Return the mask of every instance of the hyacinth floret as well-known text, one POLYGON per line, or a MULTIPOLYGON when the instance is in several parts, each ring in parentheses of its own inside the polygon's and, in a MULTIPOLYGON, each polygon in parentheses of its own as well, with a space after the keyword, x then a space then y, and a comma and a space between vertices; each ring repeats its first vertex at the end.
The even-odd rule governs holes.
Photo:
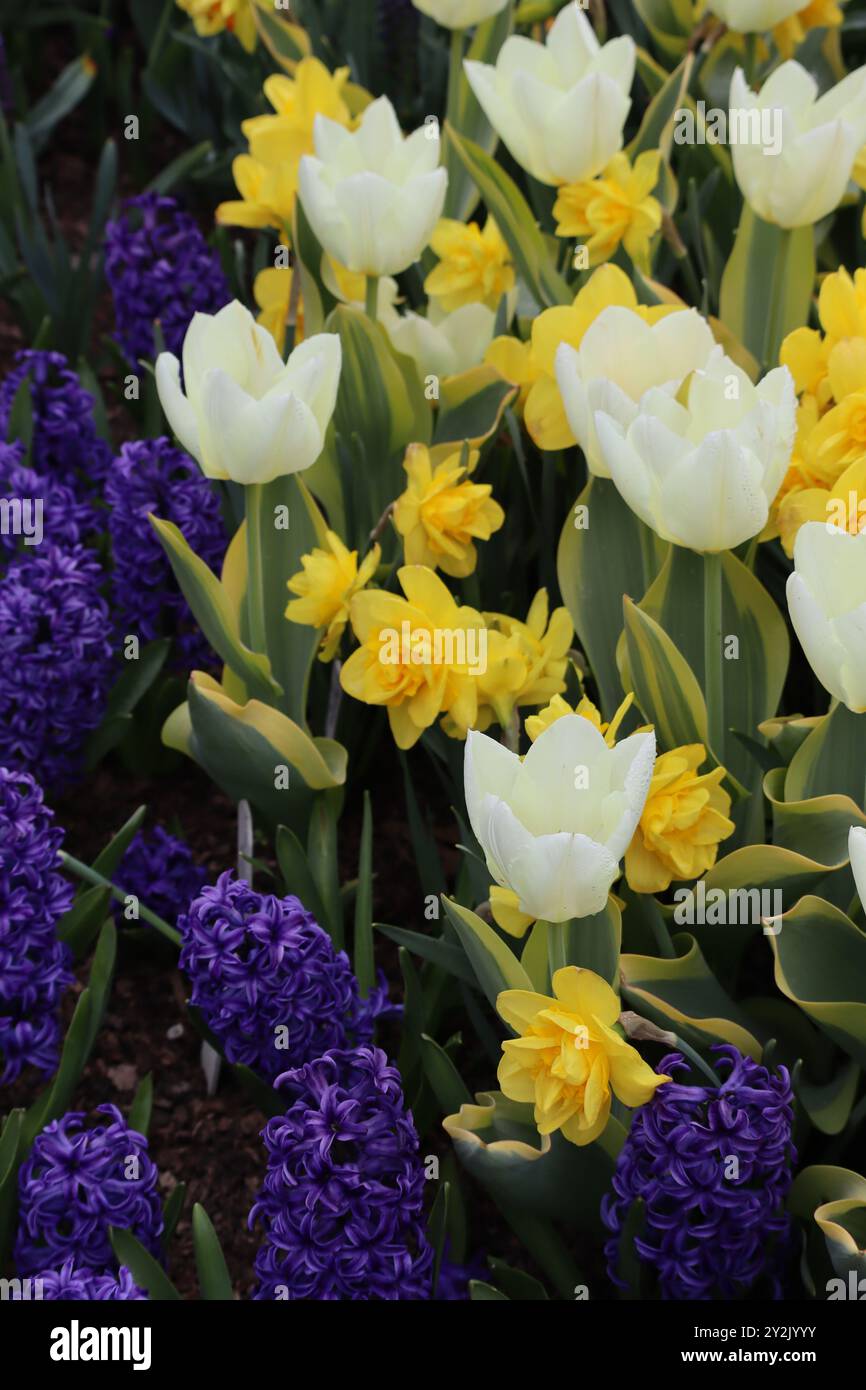
MULTIPOLYGON (((150 909, 172 925, 178 916, 199 893, 207 880, 207 871, 196 864, 189 846, 169 833, 160 825, 148 833, 140 832, 136 834, 126 851, 117 872, 117 881, 127 895, 135 896, 150 909)), ((114 903, 116 921, 124 921, 121 903, 114 903)))
POLYGON ((290 1065, 298 1066, 317 1057, 329 1049, 369 1041, 373 1030, 373 1010, 360 999, 358 985, 345 952, 335 950, 330 938, 296 897, 261 894, 228 871, 200 892, 177 922, 182 938, 180 965, 192 982, 191 1001, 222 1045, 230 1062, 247 1065, 272 1081, 290 1065))
POLYGON ((117 1106, 104 1104, 97 1107, 97 1114, 107 1116, 107 1122, 88 1122, 84 1112, 70 1112, 48 1124, 37 1137, 19 1173, 19 1226, 14 1258, 20 1275, 35 1275, 42 1270, 61 1267, 71 1258, 77 1266, 101 1273, 116 1272, 117 1265, 109 1239, 109 1227, 130 1231, 155 1258, 160 1258, 163 1221, 156 1166, 149 1156, 147 1138, 130 1128, 117 1106))
MULTIPOLYGON (((645 1222, 634 1243, 640 1258, 656 1272, 662 1298, 700 1300, 737 1297, 765 1275, 775 1298, 781 1296, 780 1274, 790 1227, 785 1205, 796 1155, 792 1142, 793 1096, 789 1074, 783 1066, 774 1074, 726 1043, 714 1048, 724 1078, 718 1088, 682 1084, 675 1079, 658 1088, 650 1102, 635 1112, 632 1127, 617 1161, 612 1191, 602 1202, 602 1219, 614 1236, 606 1245, 609 1274, 614 1283, 625 1288, 618 1266, 619 1243, 632 1203, 639 1198, 645 1203, 645 1222)), ((674 1076, 688 1067, 680 1053, 672 1053, 661 1060, 656 1070, 674 1076)))
POLYGON ((417 1132, 403 1097, 400 1074, 380 1049, 365 1046, 352 1050, 335 1050, 278 1078, 277 1085, 293 1098, 287 1114, 270 1119, 263 1132, 268 1158, 264 1184, 250 1214, 250 1224, 261 1223, 266 1238, 256 1258, 257 1287, 254 1299, 379 1300, 428 1299, 431 1290, 433 1253, 425 1234, 423 1203, 425 1182, 417 1132))
POLYGON ((0 767, 0 1056, 2 1085, 14 1081, 26 1065, 35 1065, 48 1075, 56 1068, 60 1042, 59 1000, 72 979, 70 950, 57 939, 57 922, 72 904, 73 889, 60 872, 58 853, 64 832, 55 825, 53 812, 45 805, 42 791, 31 775, 0 767))
POLYGON ((0 385, 0 437, 8 438, 11 417, 19 390, 26 381, 29 385, 32 422, 31 462, 38 473, 50 475, 86 494, 104 479, 111 457, 111 449, 97 431, 94 415, 94 397, 87 391, 63 353, 26 348, 15 355, 12 370, 0 385))

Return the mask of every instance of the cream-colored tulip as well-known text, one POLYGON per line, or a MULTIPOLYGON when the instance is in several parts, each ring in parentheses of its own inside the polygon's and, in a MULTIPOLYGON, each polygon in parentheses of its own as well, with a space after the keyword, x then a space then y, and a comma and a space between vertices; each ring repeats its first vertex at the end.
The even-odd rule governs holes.
POLYGON ((729 29, 739 33, 766 32, 804 7, 803 0, 712 0, 710 8, 715 16, 726 24, 729 29))
POLYGON ((866 911, 866 828, 859 826, 852 826, 849 832, 848 850, 855 884, 862 908, 866 911))
POLYGON ((473 831, 486 856, 487 866, 496 883, 517 893, 521 912, 552 922, 591 915, 602 910, 643 811, 655 760, 655 734, 637 733, 611 748, 592 722, 579 715, 566 715, 549 725, 522 760, 501 743, 475 730, 468 734, 464 761, 466 805, 473 831))
POLYGON ((196 312, 187 331, 183 346, 183 389, 180 380, 180 361, 171 353, 161 353, 155 366, 158 395, 170 425, 181 444, 198 462, 206 477, 256 485, 311 467, 323 450, 327 427, 334 410, 341 368, 341 345, 338 335, 318 334, 302 342, 284 363, 269 332, 257 324, 247 309, 235 300, 213 316, 196 312))
POLYGON ((787 599, 792 624, 805 654, 817 678, 829 693, 857 713, 866 712, 866 531, 852 534, 823 522, 813 521, 803 525, 798 532, 794 547, 794 570, 787 582, 787 599))
POLYGON ((461 30, 478 24, 499 13, 509 0, 412 0, 414 7, 423 14, 433 19, 443 27, 453 30, 461 30))
POLYGON ((794 60, 777 67, 757 95, 752 91, 741 69, 735 70, 730 89, 731 116, 745 129, 732 140, 734 175, 745 198, 761 219, 788 229, 812 225, 836 209, 845 193, 857 155, 866 141, 866 66, 857 69, 819 98, 816 78, 794 60), (767 121, 774 138, 767 144, 767 121))
POLYGON ((431 375, 444 378, 480 365, 493 338, 497 315, 483 304, 473 302, 447 314, 438 313, 432 305, 427 318, 411 312, 401 316, 393 310, 382 317, 383 325, 397 351, 413 358, 423 379, 431 375))
POLYGON ((673 395, 690 371, 705 367, 716 344, 707 322, 693 309, 670 314, 650 324, 627 307, 612 306, 604 310, 590 326, 577 349, 562 341, 555 358, 557 382, 570 427, 584 452, 591 472, 600 477, 611 477, 596 437, 594 415, 600 409, 626 430, 638 414, 638 403, 649 388, 658 387, 673 395))
POLYGON ((539 181, 547 184, 574 183, 596 176, 622 147, 623 129, 630 107, 630 93, 636 58, 634 41, 623 35, 600 47, 591 24, 576 3, 569 3, 558 15, 543 45, 520 35, 508 38, 499 52, 495 67, 471 60, 465 62, 466 75, 484 113, 518 164, 539 181))
POLYGON ((633 511, 663 539, 700 552, 718 552, 734 547, 758 534, 767 522, 770 506, 787 471, 795 438, 796 400, 793 380, 787 368, 776 368, 756 386, 717 346, 704 369, 690 374, 674 398, 668 391, 653 387, 640 400, 633 420, 625 425, 602 409, 595 412, 595 426, 599 450, 618 490, 633 511))
POLYGON ((382 96, 365 109, 357 130, 351 131, 319 114, 314 125, 315 156, 303 156, 299 172, 299 199, 321 247, 346 269, 370 276, 397 275, 419 258, 442 214, 447 184, 447 172, 439 166, 440 140, 436 125, 426 125, 404 138, 391 102, 382 96))

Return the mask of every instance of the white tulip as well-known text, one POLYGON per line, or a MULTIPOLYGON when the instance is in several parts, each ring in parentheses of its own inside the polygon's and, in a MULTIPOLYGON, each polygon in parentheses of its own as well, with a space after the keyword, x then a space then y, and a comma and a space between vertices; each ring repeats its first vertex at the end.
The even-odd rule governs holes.
POLYGON ((470 822, 495 882, 516 892, 522 912, 547 921, 562 921, 601 912, 642 813, 655 763, 655 734, 634 734, 611 748, 591 722, 577 714, 556 719, 536 740, 523 760, 496 740, 474 730, 468 734, 465 753, 465 795, 470 822))
POLYGON ((467 370, 481 363, 494 335, 496 314, 481 303, 471 303, 447 314, 438 313, 433 305, 427 318, 411 312, 402 316, 393 311, 382 316, 382 322, 396 351, 413 358, 423 379, 430 375, 444 378, 467 370))
POLYGON ((371 276, 397 275, 418 259, 442 213, 447 185, 446 169, 439 167, 440 141, 437 128, 426 125, 404 139, 390 100, 382 96, 365 109, 358 130, 351 131, 319 114, 314 120, 315 156, 303 156, 299 172, 299 197, 311 226, 322 248, 349 270, 371 276))
POLYGON ((711 8, 713 15, 724 22, 730 30, 740 33, 766 32, 804 7, 804 0, 712 0, 711 8))
POLYGON ((717 346, 703 371, 695 371, 684 383, 675 397, 659 387, 648 390, 639 402, 634 419, 628 425, 601 409, 594 414, 598 447, 617 488, 631 509, 663 539, 699 552, 717 552, 735 547, 759 533, 767 522, 770 506, 787 471, 795 437, 797 404, 793 380, 787 368, 774 369, 757 387, 717 346))
POLYGON ((829 693, 857 714, 866 711, 866 531, 852 534, 822 522, 813 521, 803 525, 797 535, 794 548, 794 570, 787 582, 787 600, 792 623, 803 650, 816 676, 829 693))
POLYGON ((630 92, 637 54, 632 38, 623 35, 600 47, 591 24, 575 2, 562 9, 542 45, 522 36, 509 36, 499 52, 495 67, 467 59, 464 69, 480 106, 518 164, 544 184, 572 183, 596 176, 622 147, 623 127, 630 108, 630 92))
POLYGON ((859 68, 819 98, 816 79, 795 60, 782 64, 766 81, 759 95, 751 90, 741 69, 735 70, 730 91, 731 113, 742 113, 741 123, 755 122, 747 140, 737 139, 731 143, 735 178, 747 202, 762 219, 788 229, 811 225, 835 210, 844 195, 858 153, 866 141, 866 67, 859 68), (766 120, 776 129, 772 146, 767 144, 766 120))
POLYGON ((183 343, 183 389, 180 380, 180 364, 173 353, 160 353, 155 367, 159 398, 171 427, 184 449, 196 459, 206 477, 256 485, 312 466, 323 450, 327 427, 334 410, 341 367, 341 345, 338 335, 320 334, 304 340, 284 363, 269 332, 258 325, 245 307, 235 300, 213 316, 196 312, 191 321, 183 343))
POLYGON ((454 30, 460 30, 476 25, 497 14, 504 8, 509 0, 412 0, 414 7, 423 14, 432 18, 443 27, 454 30))
POLYGON ((852 826, 849 833, 848 849, 852 870, 859 899, 862 907, 866 912, 866 828, 858 826, 852 826))
POLYGON ((589 469, 596 476, 611 477, 596 438, 594 415, 600 409, 625 429, 636 419, 639 399, 654 386, 673 395, 691 370, 705 367, 716 343, 707 322, 693 309, 672 313, 650 325, 628 307, 612 306, 604 310, 586 332, 578 349, 565 342, 558 346, 555 361, 557 382, 570 427, 586 456, 589 469))

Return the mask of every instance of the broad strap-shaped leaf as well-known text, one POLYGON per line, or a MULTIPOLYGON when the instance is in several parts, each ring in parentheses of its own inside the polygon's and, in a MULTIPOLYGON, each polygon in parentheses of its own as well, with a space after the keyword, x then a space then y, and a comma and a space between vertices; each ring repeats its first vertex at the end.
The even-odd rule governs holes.
POLYGON ((449 920, 457 932, 481 988, 494 1008, 499 994, 509 989, 532 990, 531 981, 517 958, 493 928, 475 913, 443 895, 442 900, 449 920))
POLYGON ((745 202, 735 243, 721 281, 720 317, 765 368, 777 365, 780 346, 788 334, 808 323, 815 278, 815 233, 812 224, 791 231, 763 221, 745 202))
POLYGON ((769 938, 774 955, 776 984, 785 996, 792 1000, 835 1042, 862 1066, 866 1068, 866 936, 842 911, 820 898, 807 895, 781 919, 779 933, 769 938))

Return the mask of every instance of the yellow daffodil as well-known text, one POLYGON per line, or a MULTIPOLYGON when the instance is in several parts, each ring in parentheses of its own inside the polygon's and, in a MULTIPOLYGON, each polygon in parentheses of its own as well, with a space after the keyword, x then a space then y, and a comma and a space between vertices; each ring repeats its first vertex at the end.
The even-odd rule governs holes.
MULTIPOLYGON (((291 309, 293 274, 293 268, 267 267, 257 274, 253 287, 253 294, 260 311, 256 321, 271 333, 281 354, 285 353, 287 325, 291 309)), ((295 346, 303 340, 303 305, 299 294, 297 300, 294 342, 295 346)))
POLYGON ((655 1073, 616 1027, 620 1011, 619 1000, 610 985, 592 971, 569 965, 554 972, 552 983, 555 998, 522 990, 506 990, 498 996, 496 1007, 502 1019, 520 1036, 505 1041, 497 1075, 503 1093, 514 1101, 533 1104, 535 1123, 542 1136, 560 1130, 566 1140, 583 1147, 602 1135, 609 1119, 612 1093, 627 1107, 643 1106, 670 1077, 655 1073))
POLYGON ((317 58, 307 57, 298 62, 293 79, 281 74, 270 76, 264 83, 264 93, 275 113, 251 118, 242 123, 241 129, 249 144, 249 153, 236 156, 231 170, 241 199, 223 203, 217 208, 216 219, 219 224, 258 228, 270 226, 283 230, 291 226, 298 184, 298 173, 301 157, 314 151, 313 131, 316 115, 321 114, 347 128, 353 123, 342 94, 350 73, 347 67, 332 74, 317 58))
POLYGON ((482 230, 477 223, 464 224, 452 219, 441 218, 430 240, 430 247, 439 259, 439 263, 427 276, 424 287, 427 294, 438 302, 444 311, 451 312, 471 303, 482 303, 495 311, 503 295, 508 293, 515 285, 515 273, 509 250, 493 217, 489 215, 482 230))
MULTIPOLYGON (((604 722, 598 709, 588 697, 583 696, 575 708, 559 695, 555 695, 547 706, 534 715, 527 717, 525 725, 527 735, 533 743, 547 727, 558 719, 570 714, 576 713, 589 720, 603 735, 609 747, 614 747, 620 726, 634 699, 634 695, 630 692, 620 705, 611 721, 604 722)), ((651 726, 642 726, 638 732, 646 732, 651 726)))
MULTIPOLYGON (((535 595, 525 622, 504 614, 490 613, 485 615, 489 625, 499 631, 509 641, 512 653, 522 663, 521 678, 512 694, 511 703, 513 708, 531 705, 542 705, 564 690, 567 656, 574 634, 573 623, 567 609, 563 606, 550 613, 547 590, 543 588, 535 595)), ((482 677, 482 686, 486 685, 487 677, 482 677)))
POLYGON ((779 361, 791 371, 798 393, 815 395, 821 410, 834 402, 838 404, 853 391, 866 389, 866 270, 858 268, 853 277, 843 268, 824 277, 819 293, 818 310, 823 333, 807 328, 796 329, 783 341, 779 361))
POLYGON ((842 25, 844 16, 840 6, 833 0, 811 0, 811 2, 791 16, 775 25, 772 32, 775 43, 783 59, 790 59, 811 30, 818 28, 833 28, 842 25))
POLYGON ((325 630, 319 654, 321 661, 333 660, 349 617, 351 600, 368 584, 379 564, 382 549, 375 544, 358 567, 358 551, 350 552, 338 536, 330 529, 327 533, 328 550, 317 548, 301 557, 302 569, 287 581, 289 591, 299 596, 288 603, 284 616, 293 622, 325 630))
POLYGON ((507 934, 515 938, 520 938, 524 936, 528 928, 536 919, 520 910, 518 894, 511 889, 491 884, 489 892, 490 911, 494 921, 507 934))
POLYGON ((616 154, 600 177, 590 180, 560 187, 554 209, 558 236, 585 240, 591 267, 609 260, 621 243, 635 265, 645 271, 649 270, 650 243, 662 225, 662 206, 651 193, 658 183, 661 160, 661 150, 648 150, 639 155, 633 167, 625 153, 616 154))
POLYGON ((405 562, 438 568, 452 577, 464 578, 475 571, 477 555, 473 539, 486 540, 503 525, 505 515, 499 504, 491 497, 491 485, 471 483, 469 477, 478 462, 478 451, 470 452, 465 467, 461 462, 461 451, 456 451, 435 466, 426 445, 414 444, 407 448, 404 465, 409 480, 406 490, 396 501, 393 514, 395 527, 403 538, 405 562))
POLYGON ((525 406, 530 390, 541 373, 533 358, 531 345, 509 335, 501 335, 494 339, 485 353, 484 362, 492 366, 511 384, 520 388, 514 405, 515 412, 522 418, 525 406))
POLYGON ((658 756, 640 822, 625 857, 626 879, 634 892, 658 893, 667 889, 672 881, 693 880, 705 873, 717 860, 719 843, 733 834, 735 827, 729 816, 731 797, 720 787, 726 773, 722 767, 700 776, 697 771, 707 757, 703 744, 683 746, 658 756))
POLYGON ((646 323, 653 324, 670 313, 678 312, 678 306, 662 305, 650 307, 639 305, 633 284, 626 274, 615 265, 605 265, 598 268, 579 292, 571 306, 556 306, 544 312, 533 320, 528 378, 531 382, 524 408, 524 418, 528 432, 540 449, 557 450, 573 446, 576 441, 568 422, 556 379, 555 366, 556 351, 561 342, 567 342, 577 349, 590 326, 605 308, 616 305, 630 309, 646 323))
POLYGON ((412 564, 397 571, 404 597, 376 589, 356 594, 350 605, 351 625, 360 645, 343 664, 340 684, 347 693, 366 704, 386 706, 393 736, 400 749, 410 749, 440 715, 447 713, 463 728, 473 727, 477 715, 479 678, 486 661, 487 634, 481 614, 465 606, 458 606, 448 589, 431 568, 412 564))
POLYGON ((253 10, 253 0, 176 0, 178 7, 191 17, 197 34, 204 37, 211 36, 224 30, 233 34, 249 53, 256 47, 257 34, 253 10))

